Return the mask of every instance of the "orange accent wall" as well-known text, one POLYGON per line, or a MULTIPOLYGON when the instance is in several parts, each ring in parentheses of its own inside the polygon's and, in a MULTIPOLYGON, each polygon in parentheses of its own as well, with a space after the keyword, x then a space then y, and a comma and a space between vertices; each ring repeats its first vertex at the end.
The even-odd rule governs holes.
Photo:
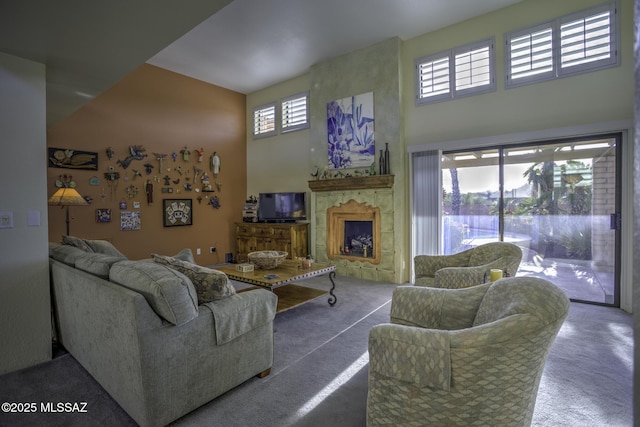
MULTIPOLYGON (((89 239, 107 239, 131 259, 147 259, 152 252, 171 255, 184 248, 191 248, 199 265, 210 265, 224 262, 226 253, 235 252, 233 223, 242 219, 242 210, 246 196, 246 96, 150 65, 145 64, 64 120, 49 129, 47 133, 47 147, 96 152, 98 156, 98 171, 48 167, 48 197, 56 191, 55 181, 62 175, 71 175, 80 194, 94 199, 90 206, 70 207, 70 234, 89 239), (193 226, 163 227, 162 201, 166 198, 193 200, 193 226), (127 211, 140 212, 142 229, 136 231, 121 231, 119 204, 122 200, 128 203, 127 211), (201 188, 201 182, 193 183, 194 165, 208 174, 215 193, 188 191, 183 187, 187 173, 194 188, 201 188), (142 160, 133 160, 126 169, 116 162, 129 156, 131 145, 142 145, 147 156, 142 160), (111 208, 112 222, 97 224, 95 211, 99 209, 111 208), (214 179, 210 166, 210 157, 215 152, 221 157, 220 172, 214 179), (111 167, 121 175, 118 184, 110 186, 103 176, 111 167), (153 182, 153 202, 148 205, 145 185, 148 179, 153 182), (154 153, 167 154, 162 171, 154 153), (209 204, 209 196, 218 196, 220 204, 218 210, 209 204), (180 152, 186 147, 190 152, 189 161, 184 161, 180 152), (135 197, 130 197, 125 190, 131 186, 139 191, 135 197), (147 176, 144 165, 147 161, 153 165, 152 173, 147 176), (204 148, 203 162, 199 162, 196 149, 204 148), (111 146, 115 155, 109 160, 105 151, 111 146), (171 186, 164 186, 164 175, 170 176, 171 186), (173 193, 162 193, 162 187, 173 187, 173 193), (99 185, 90 185, 91 178, 99 178, 99 185), (210 255, 209 246, 216 246, 217 252, 210 255), (179 155, 175 163, 171 156, 174 152, 179 155), (133 202, 140 202, 140 207, 135 210, 133 202), (196 255, 196 248, 201 248, 202 254, 196 255), (175 170, 179 165, 183 175, 175 170), (134 170, 143 175, 136 177, 134 170), (172 183, 179 178, 179 184, 172 183)), ((49 207, 49 241, 59 242, 66 229, 64 208, 49 207)))

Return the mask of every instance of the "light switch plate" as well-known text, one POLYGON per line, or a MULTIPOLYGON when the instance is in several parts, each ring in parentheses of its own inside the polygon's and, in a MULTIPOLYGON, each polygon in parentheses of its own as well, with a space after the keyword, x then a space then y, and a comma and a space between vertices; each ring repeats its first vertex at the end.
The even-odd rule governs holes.
POLYGON ((0 211, 0 228, 13 228, 13 212, 9 211, 0 211))
POLYGON ((28 210, 27 213, 27 226, 40 226, 40 212, 36 210, 28 210))

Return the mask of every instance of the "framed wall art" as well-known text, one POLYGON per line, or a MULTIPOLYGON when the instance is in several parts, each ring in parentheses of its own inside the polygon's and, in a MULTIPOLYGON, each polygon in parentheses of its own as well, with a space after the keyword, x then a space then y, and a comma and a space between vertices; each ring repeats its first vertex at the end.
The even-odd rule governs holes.
POLYGON ((100 223, 104 223, 111 222, 112 215, 111 213, 111 209, 107 208, 96 209, 96 222, 100 223))
POLYGON ((163 225, 166 227, 192 225, 193 223, 192 199, 163 199, 163 225))
POLYGON ((375 161, 374 114, 374 101, 373 92, 370 92, 333 101, 327 104, 328 164, 330 170, 364 167, 370 167, 375 161))
POLYGON ((128 211, 120 211, 121 221, 121 231, 137 231, 141 230, 141 219, 140 212, 128 211))

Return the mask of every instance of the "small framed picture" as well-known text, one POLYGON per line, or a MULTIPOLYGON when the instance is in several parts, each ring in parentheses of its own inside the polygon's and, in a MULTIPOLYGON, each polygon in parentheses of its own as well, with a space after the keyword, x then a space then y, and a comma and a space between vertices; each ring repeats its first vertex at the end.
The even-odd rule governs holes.
POLYGON ((163 199, 163 225, 166 227, 192 225, 193 223, 192 199, 163 199))
POLYGON ((96 222, 101 223, 106 223, 111 222, 111 217, 112 217, 111 213, 111 209, 105 208, 103 209, 96 209, 96 222))
POLYGON ((135 211, 121 211, 121 231, 136 231, 141 230, 141 221, 140 212, 135 211))

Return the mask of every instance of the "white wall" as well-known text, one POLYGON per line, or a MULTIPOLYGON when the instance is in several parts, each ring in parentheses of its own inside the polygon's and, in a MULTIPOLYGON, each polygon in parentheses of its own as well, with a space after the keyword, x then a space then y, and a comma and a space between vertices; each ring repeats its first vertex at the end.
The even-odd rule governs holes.
POLYGON ((13 228, 0 228, 0 374, 31 366, 51 359, 51 319, 49 285, 47 211, 45 93, 45 66, 41 64, 0 53, 0 144, 2 151, 0 158, 0 212, 13 212, 13 228), (27 225, 27 214, 39 217, 39 225, 27 225))

